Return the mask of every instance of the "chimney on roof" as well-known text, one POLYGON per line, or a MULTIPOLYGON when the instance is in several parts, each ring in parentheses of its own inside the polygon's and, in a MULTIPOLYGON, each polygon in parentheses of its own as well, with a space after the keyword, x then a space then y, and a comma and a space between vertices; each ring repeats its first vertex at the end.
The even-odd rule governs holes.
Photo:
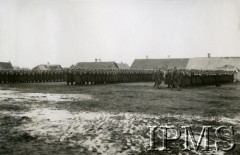
POLYGON ((95 62, 99 61, 97 60, 99 59, 95 58, 95 62))
POLYGON ((168 55, 168 60, 170 57, 170 55, 168 55))
POLYGON ((208 58, 211 58, 211 54, 209 52, 208 54, 208 58))
POLYGON ((147 60, 149 58, 147 54, 146 57, 147 60))

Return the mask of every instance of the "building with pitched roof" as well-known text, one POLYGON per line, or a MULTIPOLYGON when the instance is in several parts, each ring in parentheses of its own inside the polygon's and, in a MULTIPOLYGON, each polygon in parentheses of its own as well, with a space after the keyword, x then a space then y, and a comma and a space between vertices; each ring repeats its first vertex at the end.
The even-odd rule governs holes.
POLYGON ((240 81, 240 57, 204 57, 200 58, 193 58, 189 59, 189 62, 186 68, 189 69, 207 70, 218 70, 231 71, 235 72, 234 77, 235 81, 240 81))
POLYGON ((152 69, 161 68, 166 70, 172 68, 177 67, 183 69, 185 69, 188 63, 189 59, 187 58, 176 58, 172 59, 168 58, 170 59, 135 59, 131 66, 131 69, 152 69))
POLYGON ((230 65, 236 67, 238 69, 240 69, 240 57, 199 57, 197 58, 193 58, 189 59, 189 60, 188 64, 186 68, 189 69, 209 70, 218 70, 219 67, 223 67, 227 65, 230 65))
POLYGON ((94 61, 96 62, 80 62, 76 64, 71 66, 70 68, 73 69, 81 68, 82 69, 129 69, 129 66, 127 64, 123 63, 117 63, 113 61, 105 62, 98 62, 94 61))
POLYGON ((131 66, 132 69, 152 69, 161 68, 167 70, 165 69, 170 69, 175 67, 183 69, 188 69, 207 70, 217 70, 234 71, 235 73, 235 79, 240 82, 240 74, 239 76, 240 70, 240 57, 211 57, 209 53, 207 57, 187 58, 182 59, 178 58, 174 59, 135 59, 131 66))
POLYGON ((44 64, 40 64, 42 65, 38 65, 31 70, 45 70, 43 71, 52 70, 62 70, 64 69, 60 66, 62 65, 56 65, 44 64))
POLYGON ((7 69, 13 69, 13 67, 11 63, 12 62, 0 62, 0 70, 7 69))
POLYGON ((120 62, 122 63, 117 63, 118 68, 123 69, 130 69, 129 65, 125 63, 124 63, 120 62))

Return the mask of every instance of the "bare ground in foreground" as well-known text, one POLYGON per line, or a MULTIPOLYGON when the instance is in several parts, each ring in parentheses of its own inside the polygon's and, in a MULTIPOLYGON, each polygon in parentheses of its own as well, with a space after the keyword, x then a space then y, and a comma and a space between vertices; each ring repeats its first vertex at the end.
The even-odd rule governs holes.
MULTIPOLYGON (((227 154, 240 154, 239 144, 240 140, 240 84, 234 84, 222 85, 222 87, 209 86, 184 89, 180 91, 167 89, 164 86, 160 89, 154 89, 151 83, 139 83, 123 84, 88 86, 66 86, 65 83, 39 83, 37 84, 27 84, 5 85, 0 85, 0 154, 29 154, 33 155, 44 154, 132 154, 217 154, 224 153, 215 151, 205 152, 201 151, 195 152, 185 152, 180 150, 183 148, 183 137, 179 140, 170 144, 171 151, 167 152, 148 152, 149 142, 149 132, 146 126, 153 125, 174 125, 178 127, 185 125, 191 125, 196 135, 200 133, 202 125, 211 125, 213 129, 221 125, 233 126, 235 130, 234 140, 236 141, 237 145, 235 149, 227 154)), ((161 146, 161 134, 157 140, 157 146, 161 146)), ((214 139, 214 129, 210 132, 212 138, 214 139)), ((212 140, 209 144, 213 144, 212 140)))

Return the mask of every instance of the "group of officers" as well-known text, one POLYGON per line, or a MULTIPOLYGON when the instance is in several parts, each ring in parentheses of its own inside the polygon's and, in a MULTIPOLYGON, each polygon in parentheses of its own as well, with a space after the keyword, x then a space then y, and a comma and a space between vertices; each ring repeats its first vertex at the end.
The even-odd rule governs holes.
POLYGON ((234 81, 234 72, 229 71, 213 70, 195 70, 177 69, 176 67, 173 69, 169 69, 165 71, 160 68, 155 70, 153 75, 154 85, 155 88, 159 88, 162 83, 166 84, 170 89, 176 88, 179 90, 183 87, 211 85, 221 86, 221 84, 226 83, 233 83, 234 81))
POLYGON ((143 82, 149 82, 154 81, 154 87, 159 88, 162 83, 166 84, 170 88, 176 88, 180 90, 181 87, 199 86, 208 85, 215 85, 219 86, 223 83, 232 83, 234 80, 234 72, 224 71, 210 71, 178 69, 176 67, 172 69, 164 70, 160 68, 153 70, 147 70, 125 69, 69 69, 49 71, 29 70, 0 70, 0 83, 27 83, 50 82, 57 82, 66 81, 67 85, 90 85, 107 84, 120 83, 143 82))

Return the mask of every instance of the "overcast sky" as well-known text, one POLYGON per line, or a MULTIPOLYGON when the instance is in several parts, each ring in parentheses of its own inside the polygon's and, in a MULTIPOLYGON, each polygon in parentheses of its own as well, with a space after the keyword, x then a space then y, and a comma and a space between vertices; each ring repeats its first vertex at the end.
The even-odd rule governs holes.
POLYGON ((240 56, 240 0, 0 0, 0 61, 11 61, 13 65, 31 68, 38 64, 43 64, 49 62, 52 64, 60 64, 65 67, 83 61, 92 61, 96 58, 106 61, 127 62, 130 66, 135 58, 145 58, 147 54, 151 58, 167 58, 169 54, 171 58, 200 57, 206 57, 208 52, 213 56, 240 56))

